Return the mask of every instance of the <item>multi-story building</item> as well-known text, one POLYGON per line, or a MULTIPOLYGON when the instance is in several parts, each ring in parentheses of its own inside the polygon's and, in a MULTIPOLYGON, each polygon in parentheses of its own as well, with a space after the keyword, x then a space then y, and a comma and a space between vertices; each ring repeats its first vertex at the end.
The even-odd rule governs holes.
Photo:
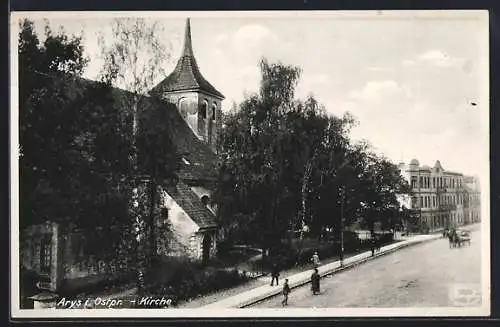
POLYGON ((405 200, 403 204, 414 213, 418 212, 418 219, 415 224, 421 232, 428 232, 461 226, 465 224, 479 221, 480 217, 479 204, 480 197, 479 184, 477 178, 466 176, 460 173, 446 171, 438 159, 432 168, 424 165, 420 166, 418 160, 414 159, 407 166, 404 162, 399 164, 399 169, 410 185, 412 190, 411 196, 405 200))
POLYGON ((464 179, 465 196, 464 201, 464 220, 465 224, 468 224, 480 222, 481 213, 480 198, 480 186, 478 178, 471 176, 465 176, 464 179))

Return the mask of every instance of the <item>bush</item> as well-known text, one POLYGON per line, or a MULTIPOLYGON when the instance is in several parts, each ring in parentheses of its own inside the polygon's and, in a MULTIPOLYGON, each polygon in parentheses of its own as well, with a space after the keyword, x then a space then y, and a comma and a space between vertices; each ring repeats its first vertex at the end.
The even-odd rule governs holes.
MULTIPOLYGON (((270 272, 274 263, 278 264, 281 269, 287 269, 292 267, 297 263, 300 265, 310 264, 312 255, 317 250, 321 261, 322 260, 340 255, 341 245, 340 240, 331 238, 329 242, 322 243, 312 242, 310 239, 304 240, 303 245, 304 246, 300 255, 298 250, 299 242, 293 242, 291 248, 284 244, 274 252, 272 256, 258 261, 253 264, 254 269, 258 270, 262 269, 265 271, 270 272)), ((344 240, 344 253, 355 253, 367 249, 371 246, 371 241, 360 240, 356 232, 345 231, 343 236, 344 240)), ((383 236, 382 240, 385 244, 393 241, 387 236, 383 236)))
POLYGON ((172 299, 174 304, 183 301, 198 297, 199 296, 235 286, 247 281, 249 278, 241 275, 235 270, 223 270, 212 268, 203 268, 200 264, 191 262, 187 260, 174 258, 164 260, 150 271, 145 278, 146 284, 146 293, 153 296, 164 296, 172 299))
POLYGON ((121 286, 129 284, 135 281, 135 273, 131 272, 122 273, 106 274, 90 276, 69 280, 65 280, 58 292, 61 297, 66 297, 83 296, 87 294, 97 293, 109 290, 121 285, 121 286))
POLYGON ((379 245, 381 246, 389 244, 393 242, 394 241, 394 237, 393 233, 389 233, 381 233, 376 235, 379 241, 379 245))

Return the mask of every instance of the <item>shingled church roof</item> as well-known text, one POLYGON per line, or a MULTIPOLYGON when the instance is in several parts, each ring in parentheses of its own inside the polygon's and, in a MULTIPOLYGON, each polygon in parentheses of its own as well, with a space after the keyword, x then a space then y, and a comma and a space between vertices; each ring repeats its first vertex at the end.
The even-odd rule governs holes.
POLYGON ((187 185, 182 182, 178 182, 175 187, 167 187, 168 193, 172 198, 184 211, 199 227, 201 229, 207 229, 216 228, 217 225, 214 214, 204 205, 202 201, 187 185))
MULTIPOLYGON (((178 174, 181 180, 184 180, 189 183, 191 181, 212 181, 216 179, 217 173, 217 156, 209 147, 196 137, 192 131, 181 116, 175 105, 168 103, 156 103, 156 105, 161 105, 163 110, 167 110, 172 139, 178 152, 183 158, 178 174)), ((148 101, 154 101, 152 98, 148 101)))
POLYGON ((191 37, 190 21, 188 17, 186 24, 183 52, 173 72, 155 87, 151 89, 151 94, 161 94, 166 92, 181 91, 202 91, 214 96, 224 99, 224 96, 202 76, 193 53, 191 37))

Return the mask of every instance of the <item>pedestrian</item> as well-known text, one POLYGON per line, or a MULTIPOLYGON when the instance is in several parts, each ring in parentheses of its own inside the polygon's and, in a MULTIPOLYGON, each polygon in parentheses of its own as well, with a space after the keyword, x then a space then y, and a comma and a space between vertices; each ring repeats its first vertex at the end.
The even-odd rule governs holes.
POLYGON ((315 268, 313 273, 311 276, 311 288, 314 296, 320 293, 320 276, 317 268, 315 268))
POLYGON ((274 286, 274 282, 276 279, 276 284, 278 287, 279 283, 279 278, 280 274, 278 265, 276 264, 278 263, 274 263, 272 267, 271 275, 272 277, 271 284, 269 285, 274 286))
POLYGON ((381 240, 378 236, 376 239, 376 248, 377 252, 380 252, 381 246, 381 240))
POLYGON ((320 261, 319 256, 317 251, 316 250, 311 258, 311 262, 312 260, 313 266, 314 268, 318 268, 320 264, 320 261))
POLYGON ((375 252, 375 240, 372 236, 371 245, 371 255, 374 256, 375 252))
POLYGON ((284 282, 282 294, 283 294, 282 306, 288 305, 287 300, 288 302, 288 298, 290 291, 291 291, 288 283, 288 279, 285 279, 285 282, 284 282))

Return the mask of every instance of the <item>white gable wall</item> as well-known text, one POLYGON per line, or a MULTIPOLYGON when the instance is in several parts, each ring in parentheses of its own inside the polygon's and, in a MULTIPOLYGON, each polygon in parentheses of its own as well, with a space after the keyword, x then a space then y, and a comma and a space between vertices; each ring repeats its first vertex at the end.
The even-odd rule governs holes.
POLYGON ((199 227, 166 191, 162 191, 163 198, 162 205, 168 209, 168 215, 171 231, 170 237, 173 239, 169 240, 162 240, 169 243, 168 250, 168 255, 182 256, 186 256, 186 253, 192 259, 201 259, 202 255, 202 246, 203 234, 198 233, 199 227))

